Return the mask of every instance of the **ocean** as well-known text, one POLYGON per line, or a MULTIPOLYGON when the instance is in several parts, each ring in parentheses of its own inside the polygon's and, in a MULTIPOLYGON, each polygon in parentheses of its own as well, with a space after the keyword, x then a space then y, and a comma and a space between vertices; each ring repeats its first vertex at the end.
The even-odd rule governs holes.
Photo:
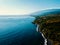
POLYGON ((44 39, 41 34, 41 33, 36 31, 36 25, 32 23, 34 21, 35 17, 27 16, 3 16, 1 17, 0 15, 0 45, 43 45, 44 43, 44 39))

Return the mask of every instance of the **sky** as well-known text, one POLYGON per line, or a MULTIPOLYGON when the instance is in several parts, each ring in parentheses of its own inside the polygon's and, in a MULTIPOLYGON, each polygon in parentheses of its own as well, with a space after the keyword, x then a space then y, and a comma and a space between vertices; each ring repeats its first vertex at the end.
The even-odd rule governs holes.
POLYGON ((21 15, 28 14, 39 11, 48 9, 52 9, 53 7, 53 9, 56 8, 54 9, 59 8, 60 10, 60 0, 0 0, 0 15, 21 15))

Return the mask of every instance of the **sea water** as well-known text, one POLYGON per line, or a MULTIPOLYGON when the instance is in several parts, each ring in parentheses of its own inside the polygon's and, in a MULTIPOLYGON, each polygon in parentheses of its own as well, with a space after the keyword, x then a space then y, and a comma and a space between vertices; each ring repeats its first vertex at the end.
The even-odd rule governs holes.
POLYGON ((35 18, 30 16, 16 16, 18 17, 14 16, 4 16, 0 17, 0 45, 40 45, 41 42, 44 43, 44 39, 41 34, 42 33, 37 32, 36 29, 36 25, 33 24, 32 22, 33 22, 35 18))

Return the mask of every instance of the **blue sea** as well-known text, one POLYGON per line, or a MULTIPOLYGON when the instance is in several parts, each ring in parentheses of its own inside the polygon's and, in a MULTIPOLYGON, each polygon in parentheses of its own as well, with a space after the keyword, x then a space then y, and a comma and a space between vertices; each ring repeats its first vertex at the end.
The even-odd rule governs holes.
POLYGON ((42 45, 43 42, 44 44, 44 40, 41 34, 41 33, 36 31, 36 25, 32 23, 35 19, 35 17, 27 16, 0 16, 0 45, 42 45))

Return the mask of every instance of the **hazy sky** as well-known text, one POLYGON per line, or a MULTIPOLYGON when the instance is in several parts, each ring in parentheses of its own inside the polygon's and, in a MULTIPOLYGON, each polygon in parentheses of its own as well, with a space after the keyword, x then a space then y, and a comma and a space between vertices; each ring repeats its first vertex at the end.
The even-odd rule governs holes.
POLYGON ((40 11, 45 9, 54 8, 60 8, 60 0, 0 0, 0 15, 9 15, 7 14, 11 15, 9 14, 13 15, 17 15, 18 14, 19 15, 24 14, 28 14, 33 12, 40 11))

